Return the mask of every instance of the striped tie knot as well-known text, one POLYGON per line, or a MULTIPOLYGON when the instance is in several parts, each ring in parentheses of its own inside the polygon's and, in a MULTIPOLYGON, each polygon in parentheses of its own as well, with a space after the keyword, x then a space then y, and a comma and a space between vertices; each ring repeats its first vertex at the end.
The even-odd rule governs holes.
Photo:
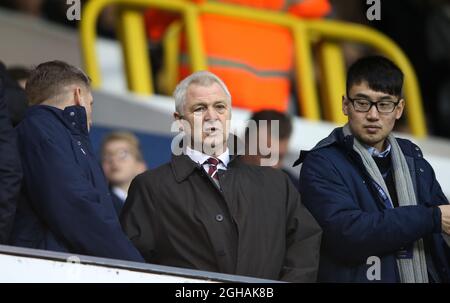
POLYGON ((218 176, 217 171, 218 171, 217 166, 220 162, 220 160, 211 157, 206 160, 205 163, 209 164, 209 168, 208 173, 213 179, 218 180, 218 176))

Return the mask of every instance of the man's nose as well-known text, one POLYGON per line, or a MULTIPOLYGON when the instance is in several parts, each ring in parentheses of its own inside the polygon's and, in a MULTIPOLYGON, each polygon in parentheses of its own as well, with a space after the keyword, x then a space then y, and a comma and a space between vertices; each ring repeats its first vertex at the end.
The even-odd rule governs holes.
POLYGON ((117 154, 113 155, 108 158, 109 163, 113 165, 117 164, 119 162, 119 158, 117 154))
POLYGON ((209 107, 206 109, 205 116, 205 120, 217 120, 218 116, 218 115, 214 107, 209 107))
POLYGON ((367 113, 367 115, 366 115, 368 120, 378 120, 379 118, 379 113, 375 105, 374 103, 367 113))

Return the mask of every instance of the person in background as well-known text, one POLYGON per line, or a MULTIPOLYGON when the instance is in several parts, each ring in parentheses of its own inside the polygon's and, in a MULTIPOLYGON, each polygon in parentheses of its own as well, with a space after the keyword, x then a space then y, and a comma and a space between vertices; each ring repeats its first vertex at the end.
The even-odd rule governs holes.
POLYGON ((30 74, 30 70, 28 68, 21 66, 10 66, 12 67, 8 67, 7 71, 11 78, 15 80, 23 90, 25 90, 26 84, 26 82, 30 74))
POLYGON ((27 97, 23 88, 19 84, 9 73, 4 64, 0 60, 0 76, 3 82, 3 87, 4 101, 7 107, 8 113, 13 126, 17 126, 22 120, 28 107, 28 102, 27 97))
POLYGON ((291 173, 287 170, 282 168, 284 159, 288 151, 289 142, 292 132, 292 124, 291 119, 287 114, 274 110, 264 110, 253 113, 249 120, 256 126, 256 132, 252 134, 251 132, 252 128, 247 126, 245 133, 246 153, 242 158, 243 161, 249 164, 256 165, 262 165, 261 160, 265 158, 276 157, 278 160, 273 163, 272 167, 283 170, 289 177, 295 186, 298 188, 298 179, 291 173), (250 137, 256 138, 256 140, 252 143, 255 144, 253 151, 249 146, 251 142, 250 137), (278 124, 277 130, 276 134, 272 128, 273 121, 278 124), (275 155, 273 153, 269 153, 269 150, 275 151, 275 155))
POLYGON ((26 91, 29 101, 32 105, 28 110, 24 119, 17 128, 20 155, 23 169, 22 197, 18 205, 11 238, 11 245, 102 257, 143 262, 142 257, 123 233, 113 206, 105 178, 100 166, 93 152, 88 134, 92 123, 93 100, 89 79, 83 71, 62 61, 50 61, 38 65, 31 73, 26 86, 26 91))
POLYGON ((147 168, 146 164, 143 158, 138 139, 135 135, 129 132, 119 131, 109 133, 103 140, 101 147, 101 158, 103 170, 108 181, 112 199, 116 212, 119 215, 128 194, 128 190, 132 180, 137 175, 144 172, 147 168))
MULTIPOLYGON (((203 11, 199 16, 199 24, 201 28, 201 36, 208 69, 226 82, 233 97, 233 106, 254 111, 265 109, 273 109, 286 112, 290 105, 294 66, 294 44, 292 34, 288 28, 274 24, 253 20, 247 20, 203 11)), ((329 14, 332 8, 328 0, 204 0, 186 0, 194 4, 200 5, 207 4, 223 4, 245 9, 283 13, 293 18, 298 17, 302 19, 318 19, 323 18, 329 14)), ((159 44, 167 29, 175 20, 179 20, 180 16, 172 12, 150 9, 145 12, 146 26, 151 48, 156 56, 160 53, 160 47, 154 46, 159 44)), ((166 71, 167 66, 161 65, 162 76, 157 76, 152 79, 159 79, 158 86, 167 93, 174 89, 165 83, 165 73, 178 74, 180 80, 191 73, 190 60, 186 47, 186 38, 184 34, 180 40, 180 61, 179 70, 166 71)))

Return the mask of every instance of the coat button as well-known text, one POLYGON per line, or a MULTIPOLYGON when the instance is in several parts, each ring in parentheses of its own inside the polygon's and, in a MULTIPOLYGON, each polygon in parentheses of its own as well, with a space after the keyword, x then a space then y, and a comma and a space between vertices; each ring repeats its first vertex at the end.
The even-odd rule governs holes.
POLYGON ((72 122, 72 126, 75 126, 77 124, 74 122, 72 122))
POLYGON ((224 219, 223 215, 219 214, 217 215, 216 215, 215 219, 217 220, 215 221, 222 222, 224 219))
POLYGON ((421 150, 417 147, 415 147, 415 150, 417 151, 421 150))
POLYGON ((79 141, 77 141, 77 144, 80 146, 83 144, 79 141))
POLYGON ((70 116, 72 117, 76 115, 75 114, 74 112, 70 112, 70 116))
POLYGON ((419 171, 423 173, 424 171, 422 168, 418 169, 421 170, 419 171))

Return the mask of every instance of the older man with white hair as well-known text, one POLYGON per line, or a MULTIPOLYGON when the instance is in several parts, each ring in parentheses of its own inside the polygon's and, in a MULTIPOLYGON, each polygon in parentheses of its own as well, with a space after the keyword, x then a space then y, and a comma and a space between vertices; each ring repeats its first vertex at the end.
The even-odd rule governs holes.
POLYGON ((264 278, 300 282, 315 282, 317 273, 321 230, 314 219, 301 203, 298 192, 284 173, 270 167, 251 166, 241 162, 235 151, 228 148, 229 136, 228 124, 231 117, 231 96, 225 84, 216 75, 203 71, 194 73, 182 81, 175 90, 176 111, 174 116, 184 134, 183 146, 181 155, 174 155, 169 163, 140 175, 132 182, 127 200, 121 216, 121 222, 125 231, 148 263, 264 278))

